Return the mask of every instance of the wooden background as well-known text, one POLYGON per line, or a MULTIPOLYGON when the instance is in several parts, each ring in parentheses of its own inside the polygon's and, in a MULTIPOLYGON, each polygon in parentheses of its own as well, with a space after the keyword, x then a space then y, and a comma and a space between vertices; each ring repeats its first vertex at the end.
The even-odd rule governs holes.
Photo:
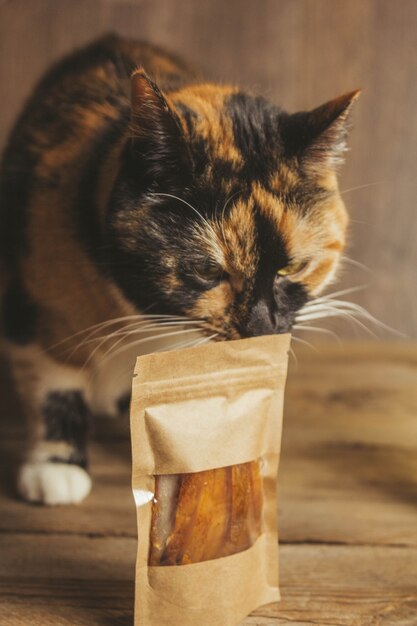
MULTIPOLYGON (((341 184, 352 217, 350 257, 370 268, 369 272, 347 263, 340 282, 341 287, 369 283, 365 291, 352 295, 352 299, 366 306, 376 316, 412 337, 417 337, 417 208, 416 204, 417 124, 417 0, 220 0, 0 0, 0 57, 1 105, 0 146, 4 142, 14 117, 37 78, 56 57, 106 31, 112 30, 165 45, 205 68, 212 77, 241 84, 259 91, 290 110, 312 107, 339 94, 357 87, 363 87, 363 95, 356 108, 347 164, 342 173, 341 184)), ((340 330, 346 335, 350 332, 347 325, 340 330)))

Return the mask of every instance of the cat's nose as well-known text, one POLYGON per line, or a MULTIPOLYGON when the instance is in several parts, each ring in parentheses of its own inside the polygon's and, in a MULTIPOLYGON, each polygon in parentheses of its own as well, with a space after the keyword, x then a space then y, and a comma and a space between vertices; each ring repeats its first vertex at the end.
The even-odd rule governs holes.
POLYGON ((245 324, 240 327, 240 332, 243 337, 248 337, 265 335, 270 334, 280 334, 290 332, 294 316, 284 310, 279 310, 275 303, 271 305, 264 299, 259 299, 251 308, 248 318, 245 324))
POLYGON ((252 307, 246 324, 244 330, 246 336, 258 336, 268 334, 275 334, 277 331, 277 320, 275 315, 271 312, 270 308, 265 300, 259 299, 252 307))

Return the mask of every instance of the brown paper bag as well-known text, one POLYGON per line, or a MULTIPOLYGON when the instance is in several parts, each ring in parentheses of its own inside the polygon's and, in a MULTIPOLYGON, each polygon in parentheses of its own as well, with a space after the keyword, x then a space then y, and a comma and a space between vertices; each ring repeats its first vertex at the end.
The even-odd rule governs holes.
POLYGON ((135 626, 237 626, 245 616, 260 605, 279 600, 276 486, 281 437, 283 401, 290 335, 276 335, 212 344, 179 351, 147 355, 137 358, 132 390, 131 421, 133 463, 132 484, 137 509, 138 535, 135 598, 135 626))

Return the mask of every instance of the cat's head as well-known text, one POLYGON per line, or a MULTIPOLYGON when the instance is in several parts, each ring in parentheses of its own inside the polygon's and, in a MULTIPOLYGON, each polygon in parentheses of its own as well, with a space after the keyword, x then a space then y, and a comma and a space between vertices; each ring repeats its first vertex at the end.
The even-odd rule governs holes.
POLYGON ((344 246, 348 219, 337 185, 336 170, 346 146, 347 121, 350 107, 359 94, 356 90, 311 111, 289 115, 262 98, 248 95, 236 89, 209 84, 193 85, 164 96, 142 70, 132 76, 132 104, 131 135, 110 205, 107 224, 115 275, 124 292, 138 309, 203 319, 208 332, 217 332, 220 339, 290 331, 297 311, 333 279, 344 246))

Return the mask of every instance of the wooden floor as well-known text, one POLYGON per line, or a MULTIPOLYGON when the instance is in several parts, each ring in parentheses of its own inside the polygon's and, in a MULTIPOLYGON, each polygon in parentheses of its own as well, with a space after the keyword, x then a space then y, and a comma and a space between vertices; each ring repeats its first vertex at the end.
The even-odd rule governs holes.
MULTIPOLYGON (((244 621, 245 626, 311 625, 342 626, 417 625, 417 346, 357 346, 322 348, 319 352, 299 355, 299 367, 292 366, 287 390, 279 501, 280 523, 281 603, 261 608, 244 621)), ((1 408, 5 418, 0 421, 1 456, 0 515, 0 626, 127 626, 132 624, 134 559, 136 545, 135 512, 130 490, 130 450, 127 423, 99 423, 92 458, 95 487, 90 497, 79 507, 44 509, 18 502, 12 488, 12 476, 22 444, 22 431, 17 422, 15 402, 5 394, 9 384, 3 374, 1 408)))

